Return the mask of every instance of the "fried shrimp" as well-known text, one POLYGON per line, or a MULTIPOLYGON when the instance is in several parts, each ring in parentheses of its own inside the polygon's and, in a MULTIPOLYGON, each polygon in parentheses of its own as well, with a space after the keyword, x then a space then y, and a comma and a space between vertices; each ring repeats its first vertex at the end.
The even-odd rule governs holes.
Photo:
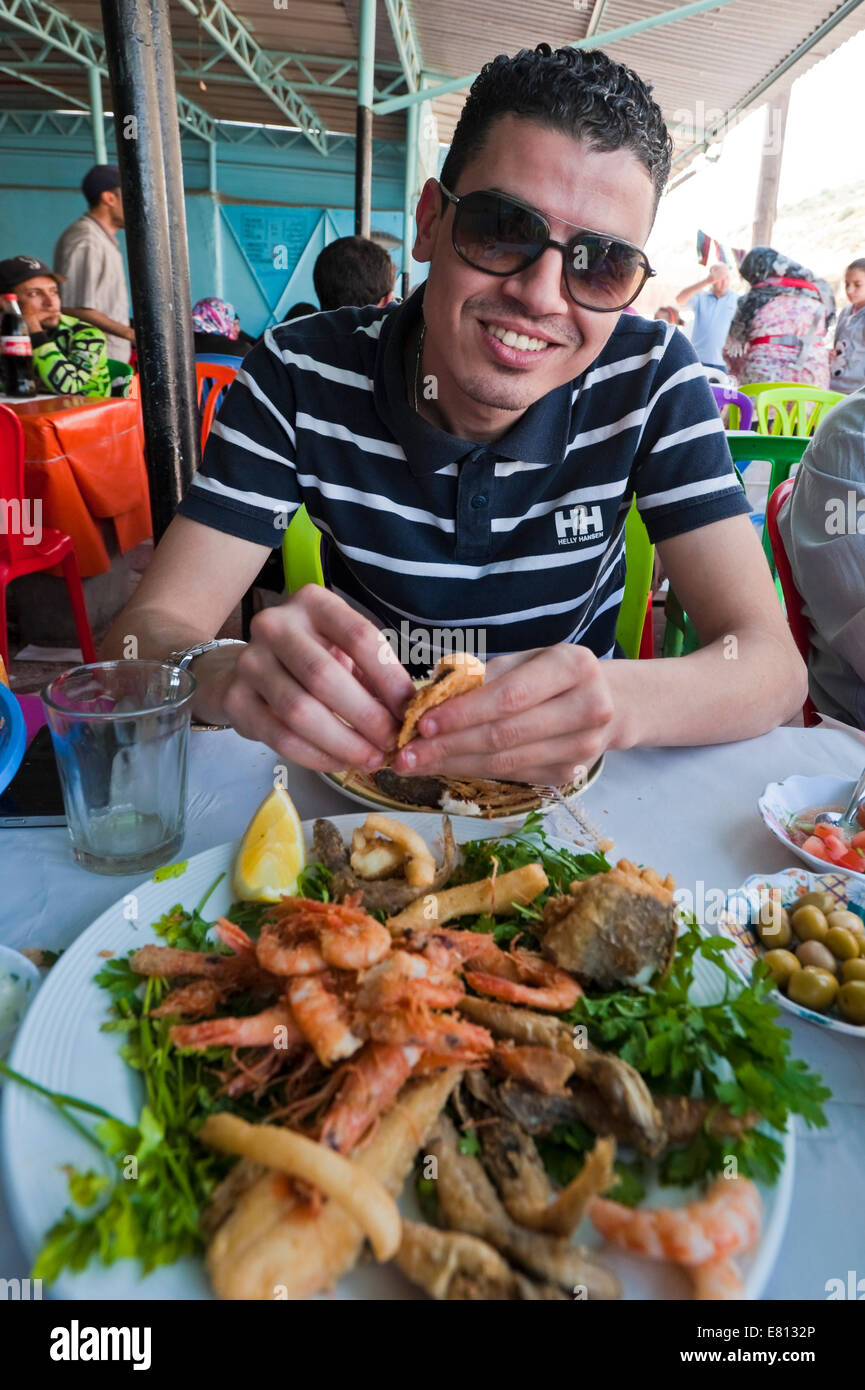
POLYGON ((317 974, 293 978, 289 983, 287 992, 292 1014, 298 1026, 315 1051, 323 1066, 330 1067, 352 1055, 362 1047, 364 1039, 353 1031, 347 1008, 332 988, 332 976, 317 974))
POLYGON ((753 1246, 760 1233, 761 1203, 757 1188, 749 1179, 718 1177, 704 1198, 681 1208, 630 1208, 606 1198, 594 1198, 588 1213, 596 1228, 608 1241, 634 1253, 657 1259, 667 1259, 686 1267, 702 1266, 753 1246))
POLYGON ((305 899, 285 899, 262 926, 257 946, 258 961, 266 969, 277 975, 290 976, 318 974, 330 967, 346 970, 364 970, 378 963, 391 949, 391 936, 387 929, 367 913, 350 902, 338 904, 305 899))
POLYGON ((219 1018, 191 1025, 176 1025, 170 1029, 170 1040, 176 1047, 199 1050, 210 1047, 269 1046, 286 1049, 304 1042, 304 1036, 295 1021, 286 1003, 281 1003, 252 1016, 219 1018))
POLYGON ((443 928, 434 930, 427 938, 423 953, 438 966, 468 963, 465 973, 466 983, 478 993, 552 1012, 564 1012, 572 1007, 582 992, 580 985, 567 971, 544 959, 536 953, 517 947, 505 952, 485 933, 443 928))

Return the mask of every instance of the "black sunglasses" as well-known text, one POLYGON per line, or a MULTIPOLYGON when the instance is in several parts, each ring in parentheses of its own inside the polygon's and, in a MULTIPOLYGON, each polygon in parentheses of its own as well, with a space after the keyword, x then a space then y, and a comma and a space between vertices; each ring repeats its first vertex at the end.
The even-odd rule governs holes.
POLYGON ((458 255, 473 268, 498 277, 512 276, 526 269, 551 247, 562 252, 565 282, 571 299, 581 307, 600 312, 616 312, 628 306, 638 296, 648 278, 656 275, 642 249, 622 239, 580 228, 566 244, 551 238, 549 223, 540 212, 514 198, 487 189, 460 196, 454 195, 440 182, 442 196, 455 206, 451 240, 458 255))

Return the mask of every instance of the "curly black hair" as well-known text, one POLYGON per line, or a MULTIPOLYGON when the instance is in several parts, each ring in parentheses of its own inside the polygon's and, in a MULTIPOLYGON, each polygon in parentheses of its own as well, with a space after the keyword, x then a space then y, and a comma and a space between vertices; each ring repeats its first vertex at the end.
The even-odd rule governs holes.
POLYGON ((554 51, 544 42, 532 50, 523 48, 515 56, 499 55, 485 65, 473 83, 459 119, 441 174, 441 181, 453 191, 464 166, 479 154, 496 119, 508 114, 524 116, 571 135, 599 151, 631 150, 648 170, 654 184, 656 207, 669 175, 673 147, 660 108, 651 96, 652 89, 632 71, 601 51, 564 47, 554 51))

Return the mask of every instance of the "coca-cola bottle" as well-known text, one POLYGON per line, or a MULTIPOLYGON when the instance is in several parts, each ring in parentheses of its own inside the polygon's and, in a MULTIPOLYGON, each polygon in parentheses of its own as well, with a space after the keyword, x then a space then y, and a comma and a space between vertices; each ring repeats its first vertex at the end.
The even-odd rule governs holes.
POLYGON ((6 295, 0 322, 0 363, 2 367, 2 389, 8 397, 27 397, 35 394, 35 386, 32 347, 29 331, 15 295, 6 295))

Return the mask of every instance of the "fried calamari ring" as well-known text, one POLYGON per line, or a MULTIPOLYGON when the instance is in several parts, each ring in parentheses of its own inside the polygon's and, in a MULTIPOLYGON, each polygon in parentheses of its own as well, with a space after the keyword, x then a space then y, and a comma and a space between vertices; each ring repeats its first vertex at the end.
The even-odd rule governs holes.
POLYGON ((385 837, 402 850, 404 857, 404 871, 407 884, 413 887, 424 888, 432 884, 436 873, 436 865, 431 851, 422 837, 416 832, 397 820, 377 813, 369 813, 363 828, 366 833, 385 837))
POLYGON ((226 1112, 209 1115, 198 1134, 201 1141, 224 1152, 233 1153, 312 1184, 346 1212, 369 1239, 377 1260, 390 1260, 401 1245, 401 1219, 394 1198, 376 1177, 361 1168, 351 1160, 319 1143, 295 1132, 272 1125, 252 1124, 226 1112))

